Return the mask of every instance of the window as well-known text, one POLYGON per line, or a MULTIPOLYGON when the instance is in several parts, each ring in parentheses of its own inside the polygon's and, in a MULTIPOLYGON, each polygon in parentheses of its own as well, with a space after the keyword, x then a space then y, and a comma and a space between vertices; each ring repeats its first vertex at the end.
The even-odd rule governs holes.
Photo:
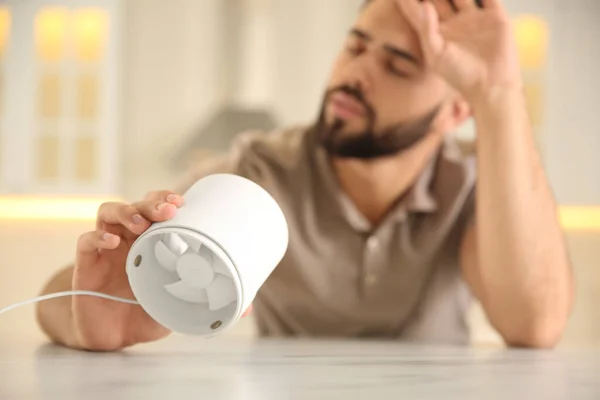
POLYGON ((56 7, 41 8, 35 18, 35 35, 38 88, 36 92, 38 129, 37 134, 36 180, 42 184, 59 185, 79 185, 93 184, 99 177, 99 160, 97 154, 99 150, 99 120, 102 116, 99 111, 101 91, 99 81, 103 73, 102 69, 108 32, 108 16, 103 9, 84 9, 74 10, 56 7))
POLYGON ((8 182, 0 185, 0 191, 23 194, 80 194, 111 195, 117 191, 116 167, 118 114, 118 67, 120 63, 118 45, 119 0, 93 0, 64 2, 57 1, 51 5, 42 0, 28 0, 38 6, 17 8, 14 13, 19 20, 18 43, 28 43, 30 47, 20 46, 15 56, 11 58, 11 79, 15 82, 10 93, 16 105, 7 124, 19 137, 10 135, 11 151, 21 152, 22 157, 13 156, 2 164, 19 174, 8 182))

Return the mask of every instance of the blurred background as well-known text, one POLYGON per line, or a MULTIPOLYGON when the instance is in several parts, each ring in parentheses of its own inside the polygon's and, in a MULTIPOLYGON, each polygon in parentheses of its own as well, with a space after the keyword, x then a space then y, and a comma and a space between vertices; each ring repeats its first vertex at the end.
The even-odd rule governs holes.
MULTIPOLYGON (((36 296, 50 275, 73 260, 77 236, 94 227, 96 207, 105 200, 137 200, 150 190, 173 188, 191 161, 227 149, 233 136, 247 129, 269 130, 275 127, 314 121, 329 68, 363 0, 6 0, 0 2, 0 307, 36 296)), ((531 116, 541 154, 560 206, 560 214, 576 270, 578 287, 575 311, 561 346, 583 346, 600 343, 600 133, 596 117, 600 111, 600 24, 600 0, 503 0, 511 14, 518 43, 531 116)), ((0 331, 39 337, 32 306, 13 311, 0 317, 0 331)), ((474 343, 483 345, 500 343, 477 305, 470 316, 474 343)), ((455 133, 467 146, 476 136, 469 122, 455 133)), ((230 335, 253 335, 252 319, 245 319, 230 335)))

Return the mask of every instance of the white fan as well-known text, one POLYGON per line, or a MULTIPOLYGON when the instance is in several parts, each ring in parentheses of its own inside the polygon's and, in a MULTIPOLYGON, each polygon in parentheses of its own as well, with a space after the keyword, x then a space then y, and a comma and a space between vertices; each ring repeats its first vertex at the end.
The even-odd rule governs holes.
POLYGON ((165 290, 175 297, 185 302, 208 305, 209 310, 214 311, 224 308, 236 300, 236 289, 229 271, 221 259, 199 241, 188 236, 183 237, 174 233, 161 234, 154 248, 154 254, 159 265, 168 271, 177 274, 179 278, 177 282, 163 286, 165 290))
POLYGON ((172 219, 155 223, 136 239, 128 253, 126 265, 127 276, 135 299, 151 318, 172 331, 184 334, 211 336, 229 329, 236 324, 252 304, 259 289, 284 257, 288 246, 289 234, 285 215, 273 197, 261 186, 243 177, 230 174, 215 174, 199 179, 184 195, 185 201, 172 219))

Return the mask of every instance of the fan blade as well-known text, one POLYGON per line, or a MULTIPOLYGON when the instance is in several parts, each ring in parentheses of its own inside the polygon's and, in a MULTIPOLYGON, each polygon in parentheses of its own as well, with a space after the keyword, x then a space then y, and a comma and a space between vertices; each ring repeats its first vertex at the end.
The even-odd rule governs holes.
POLYGON ((214 259, 213 264, 214 271, 222 275, 224 275, 231 278, 231 273, 221 258, 215 256, 214 259))
POLYGON ((233 282, 228 278, 223 275, 217 275, 212 284, 206 289, 208 297, 209 309, 212 311, 218 310, 228 305, 236 300, 236 291, 233 282))
POLYGON ((202 289, 193 289, 183 281, 179 281, 169 285, 164 286, 165 288, 170 294, 179 299, 191 303, 208 303, 208 297, 206 291, 202 289))
POLYGON ((165 234, 163 240, 167 248, 169 248, 172 252, 178 256, 183 255, 187 250, 189 246, 178 234, 171 233, 169 234, 165 234))
POLYGON ((184 236, 183 239, 186 243, 190 252, 198 253, 200 250, 202 246, 201 242, 189 236, 184 236))
POLYGON ((154 250, 154 254, 157 261, 162 267, 171 272, 174 272, 176 269, 177 255, 172 252, 165 244, 163 241, 158 241, 155 246, 154 250))
POLYGON ((201 255, 191 253, 187 253, 180 257, 177 263, 177 271, 180 278, 189 286, 194 289, 202 289, 208 287, 213 281, 215 274, 210 262, 201 255))
POLYGON ((215 258, 213 252, 207 247, 203 245, 202 245, 197 252, 198 256, 199 255, 208 262, 212 265, 215 258))

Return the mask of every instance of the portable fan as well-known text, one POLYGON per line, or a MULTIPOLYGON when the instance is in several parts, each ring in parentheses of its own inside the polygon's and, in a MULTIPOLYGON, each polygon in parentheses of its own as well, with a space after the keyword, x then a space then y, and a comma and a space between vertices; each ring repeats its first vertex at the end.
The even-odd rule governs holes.
POLYGON ((134 242, 127 258, 126 270, 133 293, 142 308, 159 323, 173 331, 185 334, 202 335, 212 335, 232 327, 250 305, 259 289, 285 255, 289 236, 285 217, 275 200, 260 186, 240 176, 227 174, 215 174, 199 180, 184 195, 184 204, 173 219, 154 224, 134 242))

